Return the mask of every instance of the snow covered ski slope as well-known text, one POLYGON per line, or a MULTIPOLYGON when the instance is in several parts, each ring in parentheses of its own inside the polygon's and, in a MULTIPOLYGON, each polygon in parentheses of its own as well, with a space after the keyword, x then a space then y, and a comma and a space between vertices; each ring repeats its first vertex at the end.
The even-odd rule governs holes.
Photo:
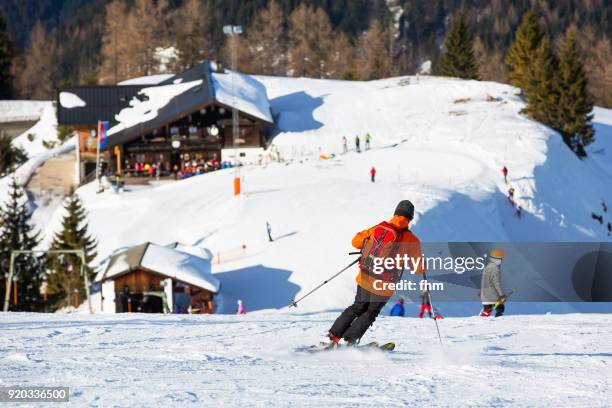
MULTIPOLYGON (((255 77, 265 86, 279 130, 270 151, 278 150, 285 161, 243 168, 243 195, 233 197, 233 170, 224 170, 178 182, 132 190, 120 195, 110 192, 96 194, 93 184, 79 189, 89 213, 90 229, 99 241, 97 262, 103 266, 108 257, 122 248, 151 241, 161 245, 176 242, 209 249, 215 254, 235 254, 245 244, 244 255, 212 267, 222 284, 219 312, 233 312, 236 299, 243 299, 248 310, 280 308, 349 263, 350 240, 355 233, 390 217, 399 199, 411 199, 417 210, 412 230, 424 242, 473 241, 522 242, 610 241, 605 227, 591 219, 591 211, 600 212, 602 199, 612 204, 612 114, 603 108, 596 111, 597 141, 589 147, 590 156, 582 162, 572 154, 553 131, 519 114, 524 106, 513 87, 502 84, 431 77, 406 77, 367 82, 357 82, 268 77, 255 77), (359 154, 353 151, 355 134, 360 136, 363 150, 366 131, 372 135, 372 149, 359 154), (515 199, 524 210, 520 220, 505 198, 510 185, 516 190, 515 199), (505 164, 509 170, 509 185, 505 184, 500 170, 505 164), (268 243, 265 224, 269 221, 275 241, 268 243), (347 136, 350 152, 342 154, 342 137, 347 136), (377 182, 370 182, 370 167, 377 168, 377 182)), ((345 306, 354 296, 354 273, 349 271, 300 306, 300 311, 318 311, 345 306)), ((61 212, 57 212, 46 232, 46 243, 59 226, 61 212)))
POLYGON ((610 315, 578 315, 507 316, 501 319, 483 321, 479 318, 447 318, 440 323, 446 345, 440 349, 431 319, 381 317, 363 340, 397 341, 395 352, 344 350, 326 353, 295 353, 294 348, 318 341, 331 324, 334 314, 297 315, 278 312, 260 312, 242 316, 180 316, 122 315, 111 316, 45 315, 12 313, 0 315, 0 386, 16 384, 27 385, 71 386, 71 406, 173 406, 332 407, 341 406, 386 407, 419 406, 486 407, 508 405, 526 407, 545 406, 602 407, 611 406, 612 319, 610 315))

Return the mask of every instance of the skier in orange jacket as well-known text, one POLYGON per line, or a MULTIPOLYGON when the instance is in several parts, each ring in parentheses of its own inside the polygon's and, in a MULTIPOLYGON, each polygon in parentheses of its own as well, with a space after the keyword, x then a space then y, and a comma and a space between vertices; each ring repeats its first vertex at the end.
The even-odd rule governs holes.
POLYGON ((407 228, 414 215, 414 206, 409 200, 402 200, 395 209, 394 215, 389 222, 384 222, 356 234, 352 241, 354 247, 362 250, 360 269, 356 278, 357 290, 354 303, 350 306, 336 319, 329 332, 329 337, 333 344, 338 344, 342 338, 350 345, 357 343, 371 325, 394 292, 393 288, 390 284, 398 281, 401 276, 404 267, 409 267, 414 274, 423 274, 424 268, 419 239, 407 228), (409 265, 405 265, 399 269, 386 269, 380 273, 372 269, 372 265, 369 261, 375 258, 394 258, 398 256, 402 257, 407 256, 409 265))

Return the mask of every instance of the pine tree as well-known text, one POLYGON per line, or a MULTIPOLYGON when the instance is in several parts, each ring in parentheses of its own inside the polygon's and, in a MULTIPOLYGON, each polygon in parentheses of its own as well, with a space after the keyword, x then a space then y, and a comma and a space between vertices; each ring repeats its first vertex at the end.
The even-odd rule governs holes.
POLYGON ((561 128, 558 105, 561 92, 558 68, 559 61, 555 54, 547 37, 544 37, 541 42, 536 52, 535 59, 528 67, 526 71, 526 77, 529 81, 524 85, 530 90, 527 95, 527 106, 525 110, 531 117, 557 130, 561 128))
POLYGON ((370 29, 361 36, 358 45, 358 54, 356 64, 358 68, 358 77, 363 80, 371 80, 389 77, 396 73, 394 69, 392 57, 393 55, 393 35, 390 26, 384 27, 376 19, 370 29))
POLYGON ((14 171, 17 166, 23 163, 27 160, 27 153, 22 149, 12 145, 12 138, 7 135, 3 136, 0 136, 0 178, 14 171))
MULTIPOLYGON (((0 210, 0 259, 2 259, 3 273, 2 280, 2 291, 1 295, 4 301, 6 276, 8 278, 10 254, 12 250, 32 250, 39 244, 38 234, 33 233, 33 228, 30 224, 31 215, 27 206, 27 201, 21 188, 13 176, 10 186, 9 198, 5 204, 0 210)), ((20 254, 15 259, 13 272, 17 282, 17 304, 11 307, 11 310, 20 311, 42 311, 44 306, 41 289, 44 278, 43 264, 39 258, 33 255, 20 254)))
POLYGON ((98 77, 101 84, 114 84, 122 80, 129 78, 128 70, 130 55, 128 49, 129 40, 127 31, 125 29, 127 22, 127 8, 124 0, 114 0, 105 6, 105 21, 101 39, 102 43, 100 52, 101 56, 101 60, 98 69, 98 77))
POLYGON ((289 66, 293 76, 299 76, 319 78, 324 78, 328 76, 327 68, 324 63, 328 60, 332 42, 332 32, 329 17, 323 9, 319 8, 314 9, 303 3, 293 11, 289 18, 289 29, 288 34, 290 45, 290 57, 289 66))
POLYGON ((28 45, 25 51, 22 63, 23 66, 17 71, 16 83, 18 92, 20 97, 30 99, 53 99, 58 79, 58 71, 55 59, 56 53, 56 45, 53 36, 48 34, 39 22, 34 27, 30 35, 28 45))
POLYGON ((172 16, 175 44, 179 51, 179 66, 178 71, 192 67, 206 58, 210 59, 214 57, 212 35, 211 31, 215 28, 212 17, 213 15, 209 5, 199 0, 187 0, 172 16))
POLYGON ((254 72, 265 75, 282 75, 286 74, 286 46, 284 29, 285 19, 283 12, 279 4, 276 0, 269 1, 268 7, 260 11, 256 16, 247 31, 247 40, 249 53, 251 57, 251 65, 254 72))
POLYGON ((11 70, 13 55, 13 44, 7 31, 6 22, 2 11, 0 8, 0 99, 9 99, 12 95, 12 83, 13 79, 11 70))
POLYGON ((584 147, 592 142, 594 134, 592 123, 591 125, 593 104, 592 98, 588 91, 588 84, 581 56, 577 47, 575 28, 568 31, 560 57, 559 72, 561 93, 558 105, 559 113, 560 131, 567 144, 581 157, 587 156, 584 147))
POLYGON ((532 10, 523 16, 521 25, 517 29, 514 42, 510 47, 506 55, 506 63, 510 66, 511 70, 508 77, 510 83, 520 88, 527 94, 530 90, 527 85, 532 81, 527 77, 530 65, 535 61, 537 52, 541 42, 544 37, 544 33, 539 23, 537 15, 532 10))
MULTIPOLYGON (((70 196, 66 199, 64 209, 66 213, 62 222, 62 230, 56 234, 50 246, 50 250, 85 250, 85 270, 91 283, 95 275, 88 264, 97 256, 96 249, 97 243, 88 232, 88 226, 86 220, 86 212, 78 195, 72 192, 70 196)), ((80 274, 81 268, 81 261, 78 255, 65 254, 50 255, 47 260, 49 270, 48 289, 56 307, 61 307, 74 305, 74 295, 78 295, 78 299, 85 300, 86 294, 84 279, 80 274)))
POLYGON ((355 48, 346 34, 336 31, 333 35, 333 40, 326 64, 328 76, 333 79, 342 79, 347 80, 356 79, 355 57, 355 48))
POLYGON ((443 76, 456 77, 466 79, 478 79, 478 66, 474 54, 473 37, 466 19, 463 14, 459 14, 454 20, 449 32, 446 37, 444 43, 444 51, 437 65, 437 74, 443 76))

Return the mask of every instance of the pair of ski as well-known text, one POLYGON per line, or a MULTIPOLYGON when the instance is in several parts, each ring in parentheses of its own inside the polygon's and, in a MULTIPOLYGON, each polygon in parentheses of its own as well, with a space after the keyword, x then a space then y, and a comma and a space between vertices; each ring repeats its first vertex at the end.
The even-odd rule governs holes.
POLYGON ((343 345, 339 345, 327 343, 321 343, 318 345, 313 345, 300 348, 297 349, 298 352, 304 352, 313 353, 329 351, 338 350, 350 349, 365 350, 379 350, 389 352, 393 351, 395 348, 395 342, 389 342, 381 345, 377 342, 371 342, 366 344, 360 345, 349 346, 343 345))

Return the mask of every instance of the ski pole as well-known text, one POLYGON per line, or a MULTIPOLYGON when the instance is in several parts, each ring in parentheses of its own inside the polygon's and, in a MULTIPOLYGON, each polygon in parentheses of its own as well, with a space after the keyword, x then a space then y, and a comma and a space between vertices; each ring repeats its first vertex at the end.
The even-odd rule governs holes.
MULTIPOLYGON (((436 328, 440 344, 443 345, 443 344, 438 324, 436 316, 434 311, 434 321, 436 328)), ((432 311, 436 309, 435 308, 432 301, 431 292, 427 290, 429 301, 432 311)), ((425 271, 423 271, 423 277, 426 282, 428 280, 425 271)))
MULTIPOLYGON (((293 307, 297 307, 299 302, 313 293, 332 280, 348 269, 359 261, 360 258, 357 258, 347 266, 326 280, 306 294, 299 299, 297 300, 293 300, 288 306, 289 308, 293 307)), ((358 255, 361 252, 357 252, 358 255)), ((353 254, 355 253, 350 253, 353 254)))

